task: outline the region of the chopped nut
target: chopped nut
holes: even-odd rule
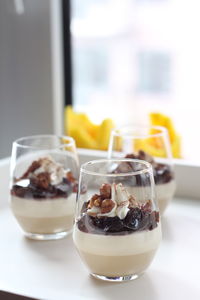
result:
[[[132,153],[131,154],[127,154],[125,157],[125,158],[136,159],[136,155]]]
[[[111,211],[115,205],[115,203],[110,199],[105,199],[102,201],[101,208],[101,213],[107,213]]]
[[[159,212],[157,210],[155,213],[156,222],[158,223],[159,221]]]
[[[119,164],[117,168],[113,171],[114,174],[121,173],[127,173],[133,171],[133,166],[128,162],[123,162]]]
[[[136,159],[144,160],[150,163],[153,163],[154,161],[153,157],[142,150],[140,150],[139,149],[138,154],[130,153],[132,154],[127,154],[125,157],[125,158]]]
[[[128,201],[129,199],[129,208],[131,208],[138,207],[138,203],[133,195],[130,195]]]
[[[77,193],[78,191],[78,183],[75,183],[73,186],[73,193]]]
[[[28,178],[29,174],[32,173],[41,166],[41,165],[39,161],[33,161],[32,163],[25,173],[21,176],[20,180],[23,179]]]
[[[144,211],[148,211],[151,212],[152,210],[152,204],[151,200],[149,200],[144,204],[143,203],[142,208]]]
[[[68,173],[67,171],[66,177],[68,181],[72,184],[73,188],[73,193],[77,193],[78,191],[78,182],[76,178],[74,177],[72,172],[70,170]]]
[[[150,163],[153,163],[154,160],[153,157],[142,150],[139,150],[137,157],[139,159],[144,160]]]
[[[103,199],[110,199],[111,197],[111,185],[106,183],[104,185],[103,183],[101,187],[100,188],[100,194]]]
[[[99,198],[95,200],[94,203],[95,208],[96,207],[100,207],[101,205],[101,199]]]
[[[49,186],[51,178],[50,180],[50,174],[47,172],[43,172],[41,173],[40,173],[36,176],[32,178],[31,179],[32,183],[33,183],[40,188],[47,189]]]
[[[138,153],[137,157],[140,159],[144,160],[145,159],[147,154],[145,154],[147,153],[142,150],[139,150]]]
[[[70,171],[68,172],[67,172],[66,176],[69,181],[73,183],[73,182],[77,181],[76,180],[71,171]]]
[[[97,205],[97,202],[100,203],[101,199],[99,195],[95,194],[96,195],[93,195],[89,202],[88,207],[90,209],[94,206],[98,207],[101,205]],[[96,204],[93,203],[96,201]]]

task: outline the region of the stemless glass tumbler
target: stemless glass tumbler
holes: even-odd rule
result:
[[[102,160],[92,161],[82,165],[80,172],[80,176],[73,240],[81,258],[89,270],[90,274],[99,279],[111,281],[123,281],[137,278],[150,264],[160,243],[161,237],[161,228],[159,218],[159,212],[156,204],[154,200],[154,182],[151,164],[142,160],[124,159],[118,159],[116,160]]]
[[[61,238],[67,235],[72,229],[73,225],[76,199],[78,184],[78,161],[75,144],[74,140],[70,137],[65,136],[45,135],[25,137],[16,140],[13,144],[11,162],[10,205],[13,213],[26,236],[33,239],[44,240]]]
[[[152,165],[155,184],[156,194],[158,205],[162,215],[172,199],[174,195],[176,186],[174,177],[172,157],[168,134],[167,130],[163,127],[159,126],[136,126],[132,125],[113,130],[111,134],[108,153],[108,158],[127,157],[127,158],[140,159],[148,161]]]

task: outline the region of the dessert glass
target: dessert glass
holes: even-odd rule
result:
[[[116,160],[99,160],[86,163],[81,168],[74,229],[73,234],[73,241],[83,262],[89,270],[90,274],[99,279],[110,281],[128,281],[136,278],[145,271],[152,261],[161,240],[161,227],[159,217],[159,213],[154,195],[154,180],[151,165],[145,161],[129,159],[118,159]]]
[[[127,157],[127,158],[140,159],[148,161],[152,165],[155,184],[155,190],[159,208],[161,215],[163,214],[166,209],[173,198],[175,191],[176,187],[173,168],[173,164],[171,150],[169,141],[168,132],[166,128],[159,126],[126,126],[112,131],[109,144],[108,154],[108,158]]]
[[[78,161],[75,144],[74,140],[70,137],[65,136],[47,135],[39,135],[20,138],[13,142],[11,161],[10,199],[10,206],[13,213],[19,224],[27,237],[34,239],[41,240],[58,239],[63,237],[72,231],[75,209],[76,197],[78,186]]]

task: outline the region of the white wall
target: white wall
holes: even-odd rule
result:
[[[54,85],[52,84],[54,79],[53,74],[56,62],[56,58],[52,59],[52,30],[56,24],[51,22],[52,15],[51,6],[51,1],[47,0],[23,0],[25,11],[21,14],[17,14],[14,1],[1,0],[0,3],[0,139],[1,143],[0,150],[0,158],[5,157],[10,155],[12,141],[18,137],[35,134],[53,133],[62,126],[57,126],[54,121],[55,115],[59,116],[58,111],[54,113],[57,102],[60,110],[62,108],[61,103],[62,93],[56,94]],[[56,120],[61,123],[62,115],[62,110],[60,116],[60,120]],[[57,68],[57,76],[60,78],[59,70]],[[58,95],[57,99],[54,98]]]

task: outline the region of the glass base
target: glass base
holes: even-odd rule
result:
[[[30,233],[27,233],[26,231],[25,235],[27,238],[40,241],[56,240],[64,238],[70,234],[71,234],[72,230],[71,231],[65,232],[61,232],[49,234]]]
[[[104,281],[113,282],[123,282],[133,280],[138,278],[141,274],[135,274],[123,276],[116,277],[112,277],[100,275],[92,273],[91,274],[94,278],[99,279]]]

